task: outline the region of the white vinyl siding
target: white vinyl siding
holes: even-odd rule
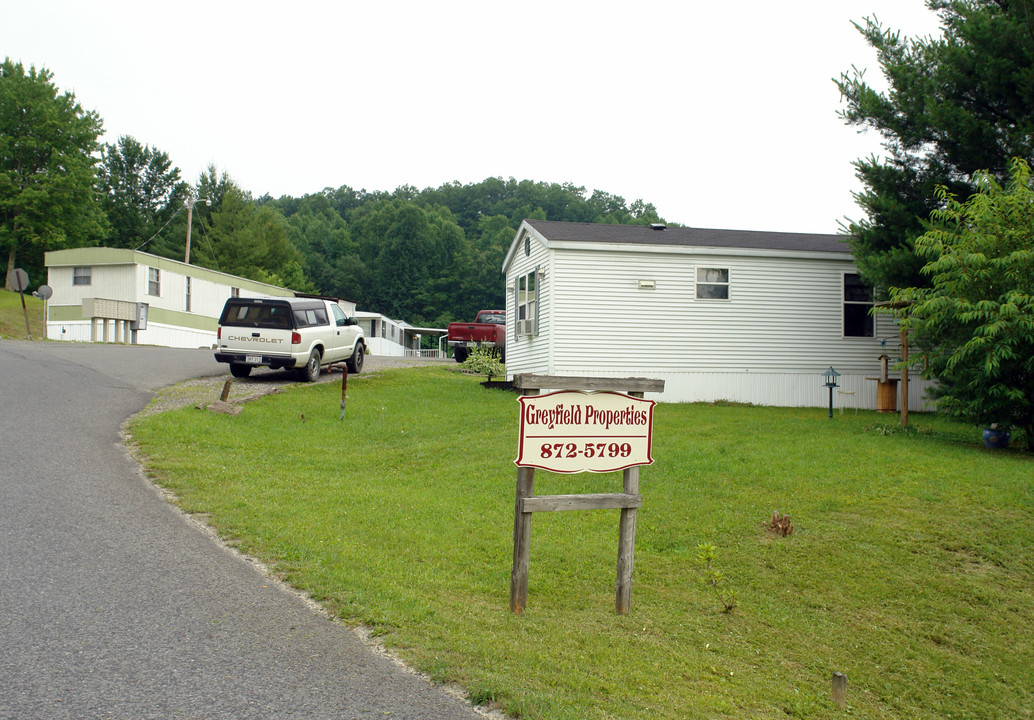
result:
[[[550,255],[539,239],[532,235],[529,239],[530,254],[524,255],[522,237],[520,252],[516,253],[511,267],[506,277],[507,289],[507,328],[506,357],[507,367],[512,363],[528,369],[521,372],[550,373],[550,356],[549,347],[551,340],[549,336],[552,278],[548,264]],[[519,277],[527,277],[531,273],[535,273],[535,292],[534,305],[535,335],[516,337],[516,323],[519,312],[518,307]]]
[[[83,299],[99,296],[121,298],[135,296],[136,276],[132,265],[98,265],[90,268],[90,284],[76,283],[73,266],[53,267],[48,269],[48,283],[53,289],[59,304],[81,304]],[[53,297],[50,302],[55,303]]]
[[[753,372],[773,370],[799,372],[838,363],[848,371],[854,368],[871,371],[878,345],[845,343],[842,333],[841,285],[844,269],[852,267],[849,261],[737,257],[697,257],[690,255],[559,250],[554,254],[555,276],[564,279],[554,287],[554,325],[552,329],[557,371],[583,366],[588,356],[594,367],[612,369],[695,370]],[[718,303],[697,298],[694,278],[699,267],[727,269],[736,282],[732,299]],[[657,283],[649,294],[638,289],[638,278],[648,275]],[[789,282],[805,276],[809,282]]]

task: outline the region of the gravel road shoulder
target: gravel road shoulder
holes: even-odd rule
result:
[[[219,399],[227,379],[233,379],[228,399],[230,403],[240,403],[270,394],[281,392],[288,388],[306,384],[295,379],[292,372],[285,370],[272,370],[257,367],[248,378],[232,378],[228,370],[223,374],[191,379],[156,391],[154,399],[138,414],[146,416],[189,405],[205,407]],[[455,366],[454,360],[446,360],[408,357],[367,355],[359,378],[385,369],[447,364]],[[335,366],[330,371],[325,368],[317,382],[322,383],[340,381],[343,373]]]

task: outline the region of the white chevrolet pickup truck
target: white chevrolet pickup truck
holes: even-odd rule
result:
[[[247,377],[255,366],[294,369],[299,379],[312,382],[318,378],[322,367],[344,361],[350,373],[361,372],[366,351],[365,336],[354,315],[354,304],[325,298],[270,297],[266,298],[231,298],[226,301],[219,322],[215,360],[229,364],[231,374],[235,377]],[[348,314],[342,306],[342,302],[349,308]]]

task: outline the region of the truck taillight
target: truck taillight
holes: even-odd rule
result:
[[[217,340],[221,340],[221,327],[220,325],[217,329]]]
[[[297,345],[301,344],[301,337],[300,333],[296,332],[292,332],[291,341],[292,345]]]

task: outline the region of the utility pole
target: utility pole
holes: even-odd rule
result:
[[[185,264],[189,264],[190,260],[191,239],[192,219],[192,213],[194,205],[200,198],[196,198],[190,195],[183,201],[187,208],[187,222],[188,220],[186,239]],[[206,206],[210,207],[212,204],[211,198],[204,198]]]

